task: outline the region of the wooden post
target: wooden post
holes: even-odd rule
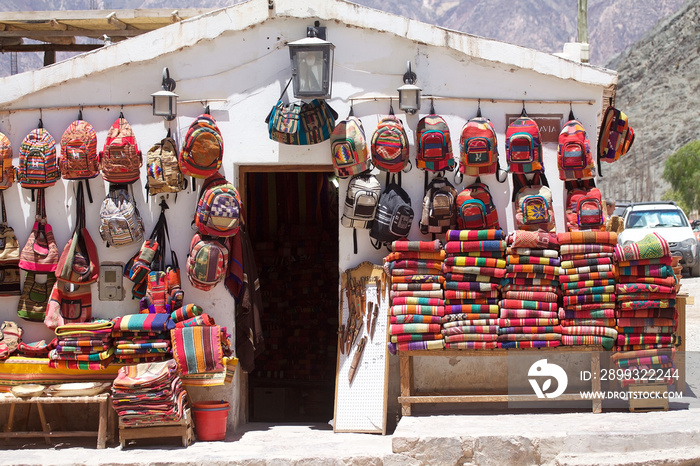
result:
[[[413,395],[413,360],[412,356],[403,354],[399,351],[400,359],[400,381],[401,397],[409,397]],[[407,402],[402,402],[402,415],[409,416],[411,415],[411,401]]]

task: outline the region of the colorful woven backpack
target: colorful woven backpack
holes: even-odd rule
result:
[[[508,126],[506,133],[506,150],[509,169],[512,173],[531,173],[543,170],[542,148],[538,124],[532,119],[526,116],[521,116]]]
[[[121,113],[108,132],[103,150],[100,154],[100,168],[102,172],[103,179],[108,182],[121,184],[132,183],[138,180],[140,176],[140,168],[142,164],[142,154],[138,147],[135,136],[130,125]]]
[[[378,169],[393,173],[401,172],[409,162],[409,142],[401,120],[395,116],[392,109],[389,115],[380,121],[371,138],[371,146],[372,162]]]
[[[187,179],[181,172],[178,160],[178,151],[176,142],[170,136],[170,132],[168,135],[159,142],[153,145],[148,152],[146,157],[147,179],[146,189],[150,196],[166,193],[176,193],[187,188]]]
[[[601,193],[596,187],[578,187],[567,191],[565,214],[567,231],[596,230],[605,230],[605,222],[602,203]]]
[[[340,178],[344,178],[364,172],[370,168],[369,150],[361,120],[353,116],[350,116],[346,119],[338,122],[330,136],[331,151],[333,163],[336,175]]]
[[[532,179],[528,179],[524,174],[514,174],[513,181],[514,186],[513,191],[514,217],[516,229],[520,230],[535,231],[540,230],[550,232],[556,232],[555,215],[552,200],[552,194],[546,178],[542,172],[536,172]]]
[[[578,120],[570,119],[564,126],[560,132],[558,140],[557,163],[560,179],[566,181],[589,179],[595,178],[595,169],[590,149],[590,142],[584,127]]]
[[[17,178],[22,187],[30,189],[35,188],[43,188],[53,186],[61,176],[57,162],[56,149],[56,143],[54,139],[46,129],[40,127],[31,131],[24,139],[20,147],[19,156],[19,164],[17,170]]]
[[[601,164],[601,160],[610,163],[614,162],[627,153],[631,147],[634,141],[634,131],[629,125],[628,118],[626,114],[615,108],[610,105],[606,110],[600,129],[600,134],[598,140],[597,160],[598,164],[598,172],[602,177]]]
[[[62,178],[70,180],[76,180],[87,179],[95,177],[100,173],[99,160],[97,152],[97,135],[92,125],[85,120],[79,119],[72,122],[62,135],[61,142],[61,154],[59,158],[59,166]]]
[[[16,170],[12,164],[13,152],[10,140],[5,134],[0,133],[0,191],[9,188],[15,180],[16,176]]]
[[[487,184],[482,183],[478,177],[475,183],[468,186],[457,195],[456,205],[458,216],[458,223],[459,229],[468,230],[500,229],[498,214]]]
[[[206,179],[218,171],[221,166],[224,148],[222,135],[215,121],[211,115],[205,113],[200,115],[192,122],[185,137],[182,149],[179,155],[179,163],[182,173],[193,178]]]
[[[205,291],[212,290],[219,282],[223,281],[227,273],[229,257],[229,250],[225,243],[217,239],[204,236],[196,233],[192,239],[188,255],[186,267],[188,279],[195,288]]]
[[[498,153],[496,132],[491,121],[482,117],[478,116],[469,120],[463,127],[460,138],[460,160],[459,171],[469,176],[478,176],[484,174],[493,174],[497,173],[498,167]]]
[[[436,114],[431,106],[431,112],[419,120],[416,130],[416,166],[420,169],[433,172],[446,171],[453,171],[455,163],[449,128],[443,117]]]
[[[194,223],[200,233],[206,235],[220,237],[228,237],[233,236],[239,231],[240,225],[241,203],[239,194],[235,186],[227,181],[218,171],[214,176],[208,178],[202,187],[194,218]]]

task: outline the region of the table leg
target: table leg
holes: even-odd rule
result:
[[[107,399],[105,399],[99,403],[99,420],[97,438],[97,449],[104,449],[106,445],[107,420],[108,414],[108,404]]]
[[[402,397],[408,397],[412,395],[414,387],[413,376],[413,361],[412,356],[405,356],[400,354],[400,388]],[[402,415],[411,416],[411,402],[402,402]]]
[[[600,367],[600,352],[594,351],[591,355],[591,373],[595,374],[592,378],[591,386],[592,392],[597,393],[601,392]],[[602,413],[602,400],[594,395],[592,403],[592,413]]]
[[[46,434],[50,433],[51,429],[46,420],[46,417],[41,403],[36,403],[37,408],[39,413],[40,420],[43,432]],[[44,435],[45,443],[51,445],[51,440],[49,435]]]
[[[7,432],[12,432],[16,405],[15,403],[10,404],[9,413],[7,424],[5,430]]]

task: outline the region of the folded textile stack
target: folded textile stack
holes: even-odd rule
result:
[[[500,303],[499,336],[499,347],[504,348],[555,347],[561,344],[561,331],[558,316],[559,284],[558,280],[560,263],[558,238],[556,233],[518,230],[507,236],[508,247],[506,256],[507,270]]]
[[[638,242],[622,246],[616,246],[614,254],[618,264],[618,280],[616,298],[616,311],[618,335],[615,350],[621,352],[613,356],[618,367],[643,370],[660,369],[673,369],[674,348],[680,343],[675,333],[678,321],[678,314],[676,308],[676,278],[671,264],[672,260],[668,243],[657,233],[647,235]],[[672,383],[673,379],[664,375],[667,382]],[[623,385],[634,382],[629,380],[623,381]]]
[[[160,422],[175,422],[180,420],[184,411],[187,394],[182,385],[178,372],[176,362],[172,359],[167,361],[136,364],[120,368],[117,376],[112,385],[112,400],[113,406],[119,417],[121,424],[128,426],[148,425]]]
[[[91,370],[104,369],[114,358],[114,350],[112,335],[113,321],[108,321],[98,320],[98,321],[68,324],[58,326],[55,330],[57,340],[55,349],[49,351],[49,367],[56,368]]]
[[[500,284],[506,272],[506,262],[504,258],[506,248],[505,233],[501,230],[490,229],[486,230],[449,230],[446,235],[446,255],[443,267],[445,278],[445,314],[441,320],[446,349],[488,349],[498,347],[498,322],[499,312],[498,301]]]
[[[133,364],[147,362],[161,361],[169,358],[171,346],[169,330],[176,327],[169,314],[157,313],[159,314],[134,314],[117,317],[114,321],[112,332],[115,342],[115,361],[125,364]]]
[[[578,231],[559,234],[561,264],[559,280],[563,295],[563,307],[559,312],[563,345],[600,345],[607,350],[612,349],[617,337],[615,314],[615,289],[616,282],[613,261],[614,248],[617,243],[617,233],[600,231]]]
[[[384,258],[384,268],[391,277],[390,336],[390,351],[422,350],[443,349],[444,345],[440,322],[445,310],[442,285],[445,279],[441,272],[442,265],[445,255],[440,241],[416,241],[400,240],[392,243],[392,252]]]

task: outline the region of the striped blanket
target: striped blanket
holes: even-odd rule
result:
[[[561,327],[561,333],[565,335],[588,335],[603,336],[608,337],[613,339],[617,337],[618,333],[616,329],[608,327],[602,326],[567,326],[565,327]]]
[[[590,280],[605,279],[611,279],[615,278],[615,273],[612,271],[607,271],[605,272],[600,272],[584,273],[569,275],[567,274],[559,276],[559,281],[565,283],[584,281]]]
[[[605,244],[561,244],[559,251],[562,256],[574,254],[596,254],[600,253],[614,255],[615,245]]]
[[[175,325],[169,314],[132,314],[118,317],[114,321],[114,331],[161,332],[173,329]]]
[[[612,349],[615,343],[615,339],[610,337],[591,335],[562,335],[561,341],[564,346],[590,346],[599,345],[608,350]]]
[[[410,323],[404,324],[390,324],[390,335],[409,334],[420,333],[422,334],[437,333],[441,331],[441,325],[439,324]]]
[[[561,343],[559,340],[552,340],[550,341],[521,341],[503,342],[499,342],[499,347],[505,349],[533,348],[559,347]]]
[[[609,293],[611,294],[592,294],[570,295],[563,296],[563,304],[565,307],[573,304],[596,303],[614,303],[616,299],[615,298],[615,294]]]
[[[557,318],[498,318],[498,327],[511,327],[534,326],[552,326],[560,324]]]
[[[500,310],[499,317],[504,318],[558,318],[558,312],[554,311],[543,311],[524,309],[508,309],[504,308]]]
[[[530,334],[518,333],[513,333],[509,334],[499,334],[497,338],[499,342],[518,341],[540,341],[561,340],[562,336],[561,333],[534,333]]]
[[[587,258],[583,259],[571,260],[562,261],[560,266],[565,269],[569,269],[581,267],[586,267],[598,265],[605,265],[613,263],[611,257],[603,257],[599,258]]]
[[[606,286],[615,285],[615,279],[603,279],[601,280],[586,280],[578,282],[572,282],[562,283],[561,286],[562,290],[569,291],[569,292],[587,288],[591,287]]]
[[[492,326],[497,327],[497,316],[491,318],[475,319],[470,319],[451,321],[446,322],[442,323],[443,329],[455,327],[477,326],[490,327]]]
[[[500,301],[499,305],[501,308],[518,309],[530,309],[535,310],[554,311],[558,311],[558,307],[557,303],[541,302],[529,300],[509,299],[505,299]]]
[[[423,341],[442,340],[444,336],[440,333],[412,333],[410,334],[398,334],[390,336],[390,341],[394,343],[399,343],[417,341]]]
[[[542,292],[559,293],[559,287],[551,286],[525,285],[521,285],[507,284],[501,287],[502,292],[513,291],[523,291]]]
[[[675,276],[664,277],[651,277],[629,276],[618,276],[618,282],[623,284],[634,283],[639,283],[654,284],[673,287],[677,284],[677,280]]]
[[[498,314],[499,310],[499,306],[494,304],[492,305],[470,304],[457,304],[453,305],[445,305],[445,315],[450,314],[458,314],[462,313],[473,314]]]
[[[442,289],[442,283],[392,283],[391,290],[395,291],[399,291],[414,290],[421,291],[438,290]]]
[[[495,240],[504,240],[506,236],[504,230],[489,229],[491,230],[448,230],[446,234],[446,242],[455,241],[472,241]]]
[[[499,328],[497,325],[489,326],[471,325],[466,326],[456,326],[444,327],[442,330],[443,335],[469,334],[499,334]]]
[[[445,349],[468,350],[478,350],[493,349],[498,348],[498,343],[494,341],[489,342],[445,342]]]
[[[560,266],[560,260],[557,256],[556,258],[550,257],[525,256],[517,255],[508,255],[506,259],[508,265],[513,264],[526,264],[539,265],[556,266]]]
[[[452,314],[446,315],[441,318],[441,323],[444,327],[466,325],[497,325],[498,314]]]
[[[444,306],[444,300],[439,298],[414,297],[410,296],[408,297],[399,297],[395,298],[392,302],[393,305],[416,305],[439,306]]]
[[[595,273],[605,272],[609,272],[614,270],[613,264],[603,264],[601,265],[597,265],[585,266],[573,268],[560,268],[559,275],[575,275]]]
[[[385,256],[384,263],[393,261],[402,260],[422,259],[425,260],[436,260],[441,261],[445,259],[445,253],[444,249],[439,251],[431,252],[391,252]]]
[[[469,299],[492,298],[498,298],[499,294],[497,290],[489,291],[469,291],[449,290],[445,290],[444,295],[446,300],[461,299]]]
[[[443,261],[439,260],[410,259],[400,260],[387,262],[386,261],[385,266],[391,271],[395,269],[413,269],[422,268],[436,270],[440,270],[442,266]]]
[[[584,244],[589,243],[600,244],[617,245],[617,232],[589,231],[577,231],[575,232],[566,232],[558,233],[558,237],[560,245],[569,244]]]
[[[513,334],[517,333],[524,334],[532,334],[555,333],[562,333],[562,328],[558,324],[553,326],[529,326],[507,327],[498,327],[498,334]]]
[[[513,248],[553,249],[558,249],[559,245],[558,237],[556,233],[552,233],[540,231],[532,231],[516,230],[508,235],[507,240],[509,245]]]
[[[506,255],[529,256],[543,257],[550,258],[559,258],[560,256],[558,249],[545,249],[523,248],[518,248],[508,247],[506,251]]]
[[[628,261],[618,262],[618,266],[624,267],[625,266],[633,266],[656,265],[671,265],[673,261],[672,256],[663,256],[663,257],[651,259],[647,259]]]
[[[511,264],[507,266],[507,273],[532,273],[543,274],[553,276],[558,276],[560,272],[560,267],[556,266],[539,265],[529,264]]]
[[[408,315],[404,315],[390,316],[390,323],[393,324],[419,323],[430,324],[441,323],[441,316],[426,315],[410,314]]]
[[[642,300],[626,301],[618,303],[618,308],[623,310],[628,309],[639,309],[662,308],[670,308],[675,307],[676,302],[675,299],[657,299],[655,300]]]
[[[455,290],[478,291],[490,291],[498,289],[498,285],[491,283],[467,282],[447,281],[444,286],[446,290]]]
[[[504,278],[500,277],[496,277],[484,275],[472,274],[445,273],[444,277],[446,281],[465,281],[472,282],[493,283],[500,284]]]
[[[559,318],[562,319],[615,319],[615,313],[614,309],[600,309],[598,310],[587,310],[583,311],[563,310],[559,310]]]
[[[454,253],[468,252],[485,251],[493,251],[504,252],[507,246],[505,241],[495,240],[485,240],[483,241],[451,241],[446,243],[445,250],[447,254]]]
[[[445,258],[444,265],[461,266],[492,267],[501,268],[506,268],[506,260],[493,258],[471,257],[452,256]]]
[[[653,277],[657,277],[664,278],[674,276],[674,272],[672,267],[667,265],[648,265],[646,266],[632,266],[620,267],[618,268],[620,276],[630,276]]]
[[[441,340],[430,341],[410,342],[394,343],[390,343],[390,352],[395,354],[397,350],[398,351],[408,351],[431,350],[440,350],[444,349],[445,345],[444,340],[440,339]],[[393,345],[393,352],[391,346],[391,345]]]
[[[433,241],[419,241],[399,240],[392,242],[391,246],[391,250],[396,252],[403,251],[417,252],[418,251],[422,252],[423,251],[431,252],[440,251],[442,248],[442,242],[437,239]]]
[[[556,303],[559,297],[558,293],[530,291],[508,291],[503,294],[504,299],[511,300],[524,300],[544,302],[552,303]]]
[[[617,294],[622,295],[626,294],[645,293],[675,293],[675,287],[645,283],[619,283],[616,287]]]
[[[390,315],[416,314],[423,315],[429,315],[440,316],[444,315],[445,307],[443,306],[410,305],[399,305],[395,306],[390,306]]]
[[[623,294],[617,295],[617,301],[619,302],[641,300],[650,300],[671,299],[675,299],[677,293],[673,292],[674,293],[645,293]]]
[[[531,285],[544,286],[552,286],[557,287],[561,284],[558,280],[554,280],[538,278],[526,278],[510,277],[507,279],[510,284],[529,286]]]
[[[224,371],[223,352],[221,344],[221,326],[196,326],[194,327],[178,328],[171,330],[172,355],[178,366],[180,373],[185,374]]]
[[[679,344],[679,337],[674,335],[652,334],[625,334],[619,333],[616,342],[617,346],[631,346],[653,344],[671,344],[675,345]]]
[[[676,323],[675,319],[654,318],[624,318],[618,317],[617,321],[617,325],[621,327],[646,327],[650,326],[667,327],[674,327]]]
[[[475,341],[497,341],[500,335],[496,334],[481,334],[459,333],[461,334],[449,335],[445,335],[444,338],[446,343],[458,342]]]
[[[444,295],[442,290],[434,290],[432,291],[390,291],[390,298],[393,300],[397,298],[406,297],[416,297],[431,298],[444,299]]]
[[[603,286],[598,286],[580,287],[569,289],[562,287],[563,292],[565,296],[584,295],[589,295],[610,294],[614,295],[616,288],[614,284]]]
[[[489,267],[467,266],[458,266],[448,265],[444,264],[442,268],[443,273],[469,274],[476,275],[491,276],[501,278],[505,277],[506,273],[506,269],[504,268]]]
[[[560,316],[560,323],[562,327],[589,326],[603,327],[607,327],[616,328],[616,319],[612,318],[573,318],[569,319]]]

